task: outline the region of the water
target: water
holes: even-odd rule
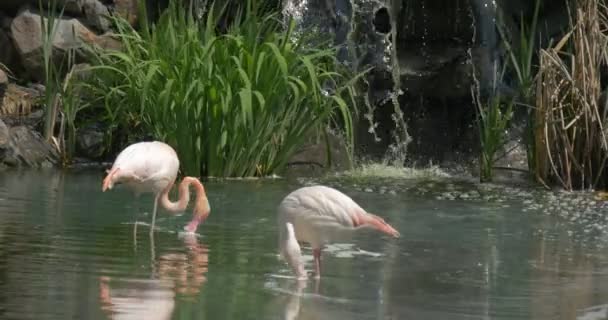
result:
[[[148,235],[152,197],[146,196],[136,199],[122,188],[101,194],[102,171],[65,173],[37,171],[0,173],[0,319],[429,319],[576,319],[595,320],[608,318],[608,243],[603,203],[589,195],[552,194],[542,191],[458,183],[444,177],[420,180],[376,178],[374,185],[356,177],[340,177],[322,181],[344,190],[371,212],[384,216],[401,232],[402,238],[394,241],[367,231],[349,243],[332,245],[324,251],[322,266],[325,274],[319,283],[311,280],[299,288],[284,263],[278,259],[274,209],[284,195],[307,181],[282,180],[206,182],[212,209],[211,217],[199,229],[199,237],[189,237],[178,233],[190,218],[189,214],[174,216],[159,211],[153,242]],[[133,221],[139,220],[137,243],[133,241]],[[307,269],[312,269],[310,251],[306,249]]]

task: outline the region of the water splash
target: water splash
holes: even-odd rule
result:
[[[436,165],[431,164],[426,167],[420,168],[409,167],[389,165],[382,163],[372,163],[368,164],[363,164],[351,170],[343,172],[338,175],[353,178],[383,178],[406,179],[446,178],[452,177],[452,176]]]
[[[289,0],[283,5],[283,12],[286,17],[293,17],[297,29],[301,30],[304,27],[333,32],[339,45],[348,49],[347,59],[339,60],[357,72],[369,67],[374,67],[376,72],[386,72],[391,75],[392,87],[379,93],[373,92],[381,97],[370,98],[371,92],[363,95],[362,100],[365,110],[362,116],[368,127],[367,132],[372,136],[375,143],[380,143],[382,140],[377,133],[379,123],[375,118],[376,111],[391,112],[387,110],[378,110],[379,107],[392,108],[392,129],[390,133],[391,142],[388,146],[382,161],[384,165],[390,166],[403,167],[406,159],[408,145],[412,140],[407,131],[407,127],[398,97],[404,93],[401,89],[399,65],[397,55],[397,18],[399,14],[401,3],[378,0],[350,0],[348,7],[342,3],[327,1],[320,2]],[[373,19],[376,12],[382,8],[387,8],[389,12],[391,31],[385,34],[378,32],[374,32]],[[334,27],[330,26],[332,20],[339,26],[347,25],[348,29],[346,39],[338,39],[338,26]],[[343,12],[337,6],[353,8],[348,12]],[[371,88],[369,80],[364,80],[366,87]],[[372,53],[371,61],[367,61]]]
[[[397,19],[400,10],[395,1],[390,14],[391,20],[391,31],[390,35],[391,39],[387,47],[390,51],[391,61],[390,67],[393,83],[393,90],[389,95],[394,111],[391,117],[395,126],[391,133],[393,141],[389,146],[382,163],[389,166],[403,167],[407,156],[407,148],[412,139],[407,130],[407,126],[404,119],[402,110],[399,101],[399,96],[403,94],[400,78],[401,76],[397,47],[398,39],[398,28]]]

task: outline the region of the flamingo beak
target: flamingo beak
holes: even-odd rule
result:
[[[210,213],[210,209],[209,209],[202,211],[202,214],[195,215],[189,223],[184,228],[184,230],[190,233],[195,233],[199,225],[200,224],[204,222]]]
[[[104,191],[108,190],[112,189],[113,185],[113,184],[109,175],[103,180],[102,188],[102,192],[106,192]]]
[[[387,232],[392,236],[395,238],[400,238],[400,236],[401,236],[399,232],[391,226],[387,224]]]

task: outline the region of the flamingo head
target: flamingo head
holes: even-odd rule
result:
[[[203,184],[197,178],[186,177],[185,179],[191,180],[195,186],[197,195],[194,208],[193,217],[191,221],[184,228],[184,230],[190,233],[194,233],[197,229],[199,224],[203,222],[209,215],[211,210],[210,206]]]
[[[400,238],[400,233],[382,218],[376,215],[369,213],[365,213],[367,214],[361,215],[358,219],[363,223],[360,225],[370,227],[386,234],[395,238]]]
[[[118,168],[114,168],[111,170],[106,170],[107,174],[103,181],[102,186],[102,192],[104,192],[107,190],[111,190],[113,187],[116,181],[115,182],[115,177],[116,173],[120,170]]]
[[[280,237],[280,248],[281,254],[285,260],[289,265],[295,274],[298,280],[307,280],[307,275],[305,271],[301,256],[301,250],[295,235],[293,224],[288,222],[289,223],[285,223],[285,229],[281,231]]]

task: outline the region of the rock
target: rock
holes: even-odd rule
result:
[[[3,116],[15,117],[27,115],[31,112],[36,104],[38,99],[40,96],[40,92],[29,88],[22,87],[12,83],[9,83],[6,87],[4,94],[1,98],[0,103],[0,115]]]
[[[5,165],[19,167],[31,167],[35,168],[46,167],[50,167],[58,163],[59,155],[55,148],[41,137],[40,134],[25,126],[17,126],[9,129],[9,135],[8,144],[0,145],[0,152],[2,156],[1,160]]]
[[[32,77],[37,80],[42,80],[43,74],[43,68],[42,49],[43,44],[42,40],[44,36],[40,24],[41,16],[33,12],[28,9],[21,12],[18,16],[14,18],[11,24],[11,31],[14,43],[24,65]],[[112,38],[110,34],[105,34],[100,36],[95,34],[76,19],[61,19],[57,20],[56,33],[53,39],[53,61],[61,61],[71,49],[78,51],[84,44],[96,45],[103,48],[114,49],[120,49],[120,42]],[[44,18],[45,22],[48,20]]]
[[[338,59],[357,70],[372,67],[367,76],[367,97],[371,107],[363,106],[363,114],[357,122],[356,150],[377,159],[384,157],[396,145],[408,162],[435,163],[463,159],[467,162],[476,157],[479,143],[470,90],[474,75],[479,79],[481,95],[489,93],[506,57],[496,26],[498,17],[504,18],[508,32],[518,40],[521,13],[529,22],[535,6],[528,0],[500,0],[495,2],[482,0],[433,1],[423,0],[398,1],[382,0],[357,0],[311,1],[285,0],[283,10],[286,16],[293,17],[296,25],[332,37],[333,43],[339,46]],[[559,39],[559,33],[568,29],[567,8],[564,1],[543,1],[540,11],[538,30],[540,40]],[[508,87],[514,79],[498,79],[497,87],[504,94],[509,96]],[[394,118],[403,112],[407,128],[397,128]],[[410,134],[413,143],[400,147]],[[503,16],[497,8],[504,10]]]
[[[63,15],[72,17],[81,18],[83,22],[89,27],[93,27],[103,32],[109,31],[109,22],[102,16],[110,14],[108,8],[99,0],[58,0],[57,5],[57,14],[63,8]],[[14,12],[16,13],[18,9],[28,6],[31,8],[38,10],[39,8],[38,0],[26,0],[22,1],[2,0],[0,3],[0,11],[3,10],[10,13]],[[50,1],[44,1],[43,6],[46,9],[51,8]]]
[[[114,11],[119,15],[124,18],[133,26],[135,26],[137,22],[138,4],[138,0],[114,0]]]
[[[107,18],[111,15],[107,7],[98,0],[84,0],[82,9],[88,26],[93,27],[103,32],[106,32],[110,30],[110,23]]]
[[[0,96],[4,96],[1,94],[5,91],[3,90],[8,84],[8,77],[1,67],[0,68]]]
[[[4,29],[0,28],[0,64],[4,65],[8,70],[14,74],[20,73],[23,68],[17,51],[7,32]]]
[[[1,65],[0,67],[0,113],[2,112],[3,106],[3,98],[5,94],[7,86],[8,86],[8,78],[5,72],[3,71]]]
[[[89,127],[78,130],[78,134],[76,138],[76,151],[78,155],[90,159],[98,159],[103,155],[104,151],[104,133],[99,128],[93,127]]]
[[[1,120],[0,119],[0,168],[4,166],[5,166],[2,162],[1,160],[4,159],[9,149],[9,137],[10,135],[8,126]]]
[[[9,129],[7,125],[0,119],[0,148],[1,148],[7,145],[9,141]]]
[[[287,164],[290,173],[298,172],[302,174],[309,173],[315,173],[329,169],[340,170],[346,170],[351,168],[351,164],[348,156],[348,152],[345,144],[341,138],[330,132],[328,135],[329,141],[330,157],[328,160],[328,149],[325,140],[322,136],[316,137],[310,134],[307,141],[290,159]]]
[[[87,2],[92,0],[56,0],[56,7],[58,11],[64,8],[64,15],[78,16],[82,15],[83,10],[84,6]],[[38,0],[2,0],[0,3],[0,11],[11,13],[15,12],[19,9],[27,5],[37,9],[39,8],[39,4]],[[43,1],[42,2],[44,9],[51,8],[52,2],[49,0]]]
[[[0,11],[0,29],[3,29],[8,30],[10,27],[10,25],[12,18],[9,16]]]

